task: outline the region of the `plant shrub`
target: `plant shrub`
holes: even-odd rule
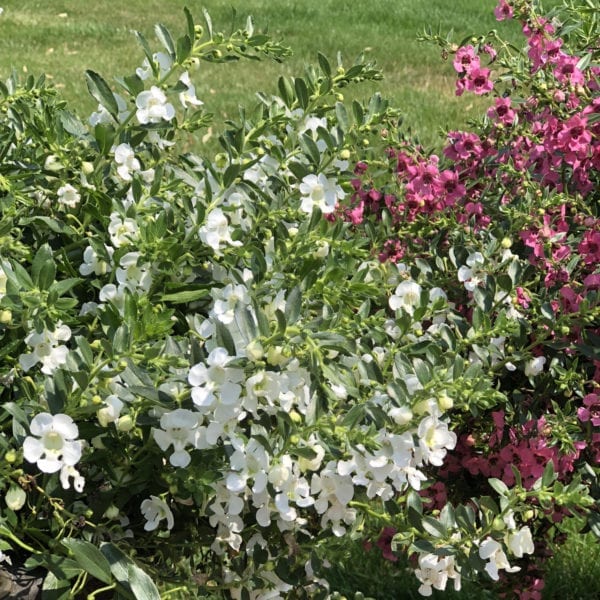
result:
[[[188,150],[210,121],[191,79],[201,60],[222,62],[265,55],[280,60],[288,50],[248,25],[229,36],[216,32],[207,13],[200,27],[186,10],[187,30],[177,39],[157,25],[158,53],[139,35],[146,58],[136,73],[116,81],[116,92],[97,72],[85,74],[99,109],[84,123],[40,80],[10,78],[2,88],[0,139],[0,273],[1,487],[0,558],[44,573],[43,589],[57,597],[107,592],[119,597],[327,598],[331,591],[327,578],[349,539],[376,539],[389,559],[402,552],[410,557],[423,595],[467,579],[494,580],[525,597],[538,597],[547,549],[572,520],[598,530],[595,503],[598,444],[598,349],[597,79],[594,13],[579,6],[548,20],[530,4],[501,2],[496,13],[524,20],[528,46],[523,53],[492,34],[456,45],[436,37],[459,73],[458,93],[498,94],[487,117],[470,133],[450,132],[443,158],[431,155],[400,135],[397,112],[378,96],[345,106],[343,87],[381,74],[360,57],[352,66],[332,66],[324,56],[301,77],[279,79],[277,96],[259,94],[260,105],[227,125],[216,157]]]

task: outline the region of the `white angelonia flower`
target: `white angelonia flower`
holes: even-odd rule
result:
[[[160,448],[164,451],[172,444],[174,452],[169,456],[169,462],[176,467],[184,467],[188,466],[191,460],[191,456],[185,448],[189,445],[195,446],[197,438],[198,414],[186,409],[179,408],[171,412],[163,414],[160,421],[161,430],[153,428],[152,431],[154,439]]]
[[[87,276],[93,273],[98,276],[106,274],[112,270],[111,264],[98,256],[98,255],[92,246],[88,246],[85,250],[83,256],[83,263],[80,265],[79,270],[82,275]],[[114,249],[109,246],[105,246],[106,251],[110,260],[114,253]]]
[[[117,172],[120,178],[128,182],[132,180],[132,174],[141,170],[141,166],[139,160],[135,158],[135,154],[131,146],[126,143],[122,143],[114,148],[115,163],[117,164]]]
[[[88,121],[92,127],[99,125],[109,125],[114,124],[114,120],[106,108],[102,104],[98,104],[98,111],[91,114]],[[129,113],[127,109],[127,104],[124,98],[117,93],[113,93],[118,109],[118,121],[123,122],[128,117]]]
[[[543,370],[546,359],[545,357],[535,357],[526,363],[525,368],[525,375],[529,377],[534,377],[540,374]]]
[[[85,484],[85,479],[81,475],[77,469],[70,465],[63,465],[60,472],[59,478],[61,482],[63,489],[70,489],[70,484],[69,479],[72,478],[73,480],[73,486],[76,491],[80,493],[82,492]]]
[[[141,504],[141,510],[146,521],[147,521],[143,528],[147,531],[152,531],[156,529],[162,519],[166,519],[168,530],[172,529],[174,525],[174,517],[172,512],[166,502],[157,496],[151,495],[149,499],[145,499]]]
[[[415,570],[415,574],[421,584],[417,591],[424,596],[431,596],[434,588],[442,591],[446,589],[446,585],[449,578],[454,579],[454,587],[455,591],[460,591],[461,587],[461,574],[452,556],[441,557],[433,554],[421,554],[419,557],[419,567]]]
[[[334,211],[338,200],[344,199],[345,194],[341,188],[334,179],[329,179],[323,174],[310,174],[305,176],[299,186],[300,191],[302,195],[301,202],[301,211],[311,214],[313,210],[316,205],[323,214],[329,214]]]
[[[483,282],[485,277],[485,271],[481,268],[484,266],[485,262],[483,255],[479,252],[474,252],[466,259],[467,266],[461,266],[458,271],[458,281],[463,282],[466,290],[471,292]]]
[[[172,59],[168,54],[161,52],[153,53],[153,62],[158,66],[159,76],[161,78],[165,76],[172,66]],[[144,58],[141,67],[136,68],[136,73],[140,79],[145,80],[152,75],[152,67],[147,58]]]
[[[242,245],[242,241],[234,241],[231,236],[232,230],[229,224],[229,220],[221,208],[215,208],[207,214],[205,224],[199,230],[200,239],[207,245],[211,247],[219,256],[223,244],[240,247]]]
[[[145,90],[139,93],[136,99],[136,108],[137,106],[136,116],[140,124],[157,123],[164,121],[171,121],[175,116],[175,110],[171,103],[167,103],[167,98],[163,91],[156,86],[152,86],[149,90]]]
[[[180,101],[184,108],[188,108],[188,105],[195,106],[200,106],[204,104],[196,96],[196,92],[194,84],[191,81],[190,76],[188,71],[186,71],[180,76],[179,81],[185,85],[187,89],[179,93],[179,97]]]
[[[389,305],[392,310],[404,309],[410,315],[414,314],[414,309],[420,306],[422,287],[410,278],[401,282],[397,287],[394,293],[389,299]]]
[[[534,545],[531,532],[528,526],[523,526],[520,530],[508,533],[507,546],[510,552],[517,558],[522,558],[524,554],[534,554]]]
[[[130,252],[123,255],[120,261],[120,267],[116,271],[116,279],[119,284],[134,292],[138,290],[149,291],[152,281],[149,262],[140,266],[137,264],[140,254],[139,252]]]
[[[498,570],[503,569],[510,573],[520,571],[520,566],[511,567],[500,543],[488,536],[479,546],[479,556],[484,560],[488,561],[485,567],[485,570],[494,581],[500,580]]]
[[[124,403],[120,400],[118,396],[111,394],[104,399],[106,406],[97,410],[97,416],[99,423],[102,427],[107,427],[109,423],[114,423],[118,421],[121,411],[124,407]]]
[[[116,212],[110,214],[110,222],[108,228],[109,235],[112,243],[116,248],[126,245],[136,240],[139,234],[139,229],[135,220],[131,218],[125,218]]]
[[[7,564],[12,565],[12,562],[10,557],[2,551],[0,549],[0,563],[2,562],[6,562]]]
[[[356,510],[347,507],[354,495],[354,484],[349,476],[340,475],[337,471],[337,464],[331,460],[321,472],[312,476],[310,491],[312,495],[319,494],[314,504],[317,513],[322,514],[321,527],[325,528],[330,521],[335,537],[342,537],[347,530],[343,524],[350,525],[356,520]]]
[[[34,350],[30,353],[19,355],[19,362],[24,371],[27,372],[38,363],[42,364],[41,372],[47,375],[52,375],[55,370],[66,363],[68,354],[68,348],[58,343],[62,341],[68,341],[71,336],[71,331],[69,327],[59,322],[53,332],[45,329],[41,332],[31,331],[24,341]]]
[[[394,407],[388,411],[389,416],[391,417],[396,424],[401,426],[409,423],[413,419],[413,414],[409,406],[404,405],[400,407]]]
[[[57,472],[64,466],[74,466],[80,459],[82,454],[83,442],[76,439],[79,433],[78,428],[71,417],[65,414],[58,414],[54,415],[44,412],[36,415],[31,421],[30,428],[31,436],[27,436],[23,443],[23,455],[28,462],[35,463],[42,472],[49,473]]]
[[[234,321],[236,309],[239,307],[243,309],[251,303],[250,297],[246,286],[239,284],[227,284],[224,288],[212,290],[212,294],[215,299],[212,311],[217,320],[226,325],[230,325]]]
[[[81,198],[79,193],[71,184],[66,184],[59,188],[57,192],[58,200],[59,204],[71,208],[75,208],[79,203]]]
[[[447,423],[440,421],[437,415],[433,414],[424,418],[420,423],[417,432],[419,440],[419,447],[423,455],[423,459],[433,465],[437,466],[441,466],[447,451],[452,449],[456,446],[457,438],[456,434],[449,430]]]

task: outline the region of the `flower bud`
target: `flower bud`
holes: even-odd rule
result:
[[[506,249],[510,248],[512,245],[512,240],[509,238],[508,237],[504,237],[501,242],[501,246]]]
[[[118,419],[117,423],[117,427],[118,431],[123,432],[128,432],[132,430],[135,424],[131,416],[129,415],[124,415]]]
[[[0,323],[6,325],[10,324],[12,321],[12,311],[7,309],[5,310],[1,310],[0,313]]]
[[[11,464],[15,462],[17,458],[17,455],[15,450],[12,449],[7,451],[4,458],[5,458],[6,462],[10,463]]]
[[[15,485],[11,485],[10,489],[6,492],[5,498],[6,504],[8,508],[14,511],[18,511],[24,506],[26,499],[26,492],[20,487]]]
[[[261,360],[264,356],[264,349],[261,343],[255,340],[251,342],[246,346],[246,354],[249,360],[256,362]]]
[[[111,520],[118,518],[120,510],[113,504],[111,504],[106,510],[103,515],[104,518]]]

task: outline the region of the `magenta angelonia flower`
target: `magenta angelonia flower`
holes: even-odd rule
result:
[[[513,10],[509,3],[505,0],[500,0],[498,4],[494,10],[494,14],[497,20],[500,21],[510,19],[513,17]]]
[[[480,59],[472,45],[461,47],[457,50],[453,63],[454,68],[459,74],[464,73],[470,74],[474,69],[478,69],[480,66]]]
[[[469,72],[465,82],[465,87],[467,91],[471,91],[478,95],[483,95],[492,91],[493,89],[493,83],[490,78],[491,69],[483,68],[474,68]]]
[[[579,419],[583,422],[591,421],[593,426],[600,426],[600,395],[593,393],[589,393],[583,399],[584,406],[579,408],[577,412]]]

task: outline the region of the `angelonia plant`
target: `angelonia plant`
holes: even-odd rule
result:
[[[441,157],[427,151],[399,131],[399,113],[377,94],[366,102],[344,103],[344,87],[382,76],[363,56],[348,66],[320,55],[301,77],[280,77],[277,94],[258,93],[258,106],[226,124],[216,153],[199,142],[212,117],[195,90],[203,62],[286,57],[288,49],[255,30],[252,22],[230,35],[218,33],[206,12],[199,26],[185,9],[186,32],[176,40],[162,24],[155,27],[160,51],[138,34],[145,57],[135,73],[112,82],[89,70],[85,76],[98,110],[83,120],[41,78],[19,83],[14,75],[0,87],[0,490],[0,561],[43,573],[43,588],[58,598],[111,595],[116,598],[330,598],[335,591],[327,580],[346,542],[376,540],[390,561],[403,554],[413,569],[422,596],[473,579],[524,598],[540,598],[544,561],[571,521],[600,533],[596,506],[600,427],[598,165],[600,161],[597,22],[587,3],[547,15],[531,2],[500,2],[496,17],[522,19],[526,42],[522,50],[504,43],[496,33],[458,43],[429,34],[458,72],[457,92],[490,97],[490,112],[468,132],[451,132]]]

